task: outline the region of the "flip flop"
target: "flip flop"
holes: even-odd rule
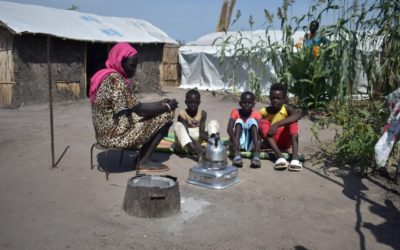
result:
[[[298,160],[291,160],[291,161],[288,168],[289,171],[293,171],[298,172],[302,171],[302,163]]]
[[[251,168],[260,168],[261,166],[261,162],[259,158],[260,157],[253,157],[253,158],[250,165]]]
[[[240,155],[235,155],[232,161],[232,163],[235,167],[240,168],[244,167],[243,166],[243,162],[242,159]]]
[[[289,166],[289,162],[284,158],[278,158],[276,162],[275,161],[274,169],[277,170],[284,170]]]
[[[143,173],[148,172],[164,172],[169,170],[169,168],[168,166],[161,163],[159,164],[156,165],[158,166],[140,166],[139,172]]]

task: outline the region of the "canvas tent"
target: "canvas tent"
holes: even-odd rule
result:
[[[108,17],[74,11],[57,9],[34,5],[29,5],[0,1],[0,105],[17,106],[23,104],[47,102],[47,62],[46,58],[47,44],[47,38],[51,37],[51,49],[50,54],[51,68],[56,100],[67,100],[86,97],[89,79],[98,69],[103,68],[109,49],[117,42],[129,42],[137,48],[141,57],[141,66],[133,80],[147,86],[159,85],[160,79],[159,67],[162,60],[164,44],[178,44],[164,32],[146,21],[132,18]]]
[[[252,65],[249,65],[247,62],[239,60],[236,66],[234,79],[227,75],[227,72],[233,69],[227,69],[227,65],[232,65],[234,46],[242,46],[248,49],[265,40],[266,42],[268,35],[271,43],[282,40],[282,31],[278,30],[270,30],[267,35],[266,30],[255,30],[257,31],[223,32],[218,32],[209,34],[199,38],[198,40],[190,42],[183,46],[179,50],[179,59],[182,73],[181,80],[181,88],[193,88],[213,90],[231,89],[233,80],[236,89],[241,90],[248,89],[248,72]],[[265,74],[261,81],[263,91],[268,90],[271,83],[271,77],[275,75],[274,69],[270,64],[265,64]],[[225,50],[226,63],[221,64],[221,42],[229,37],[230,40],[229,45]],[[304,32],[296,32],[293,37],[294,41],[297,41],[304,36]]]

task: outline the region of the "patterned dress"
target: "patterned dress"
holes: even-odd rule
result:
[[[376,144],[374,148],[375,154],[375,160],[378,167],[385,167],[386,164],[396,143],[400,146],[400,87],[394,91],[386,97],[389,105],[390,114],[387,122],[384,127],[384,132]]]
[[[145,143],[168,122],[172,122],[174,117],[174,112],[167,112],[150,119],[146,119],[134,113],[128,116],[120,116],[118,121],[113,119],[113,114],[124,109],[132,108],[140,103],[139,101],[126,85],[125,80],[119,73],[111,73],[105,78],[97,91],[95,100],[92,106],[92,116],[97,142],[104,147],[108,147],[128,149],[133,149]]]

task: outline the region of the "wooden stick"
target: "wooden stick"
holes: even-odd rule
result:
[[[51,155],[52,157],[51,168],[54,168],[55,166],[54,146],[54,137],[53,118],[53,109],[52,90],[52,80],[51,73],[50,54],[50,44],[51,40],[49,35],[47,38],[47,55],[48,73],[49,99],[50,115],[50,119],[51,139]]]

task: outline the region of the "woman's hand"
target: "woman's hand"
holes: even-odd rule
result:
[[[174,99],[170,100],[172,99],[168,99],[168,102],[167,102],[169,106],[171,109],[171,111],[176,109],[178,106],[178,102]]]
[[[138,115],[147,119],[155,117],[162,114],[166,112],[174,111],[178,106],[177,100],[173,99],[163,99],[163,100],[155,102],[145,103],[140,103],[133,108],[132,111],[136,113]]]

